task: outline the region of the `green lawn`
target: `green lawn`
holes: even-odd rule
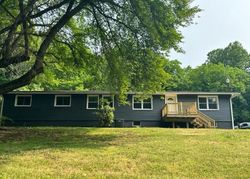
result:
[[[213,129],[209,130],[197,129],[175,129],[153,128],[135,128],[127,129],[109,128],[105,129],[101,128],[8,128],[5,130],[0,130],[0,178],[104,178],[131,178],[129,177],[138,178],[250,178],[250,131],[245,130],[219,130]]]

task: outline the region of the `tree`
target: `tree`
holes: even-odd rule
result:
[[[188,90],[191,82],[191,80],[188,75],[190,70],[191,70],[191,67],[183,68],[181,66],[181,62],[180,62],[177,60],[173,60],[171,61],[167,61],[167,62],[165,66],[165,71],[169,73],[169,78],[168,78],[165,86],[165,90],[174,91],[183,91]]]
[[[222,49],[216,49],[208,53],[208,57],[206,62],[209,63],[217,64],[220,63],[245,70],[249,70],[250,68],[250,56],[246,49],[244,49],[240,42],[235,41],[235,42],[229,44],[226,48]]]
[[[227,92],[238,91],[245,92],[247,87],[246,84],[250,83],[250,78],[248,73],[245,72],[245,71],[238,68],[234,68],[229,66],[225,66],[222,64],[204,64],[190,71],[188,75],[191,80],[192,78],[192,82],[189,87],[189,90],[196,91],[211,91],[215,92],[216,91],[220,92],[223,91]],[[230,84],[226,83],[227,79],[230,79]]]
[[[234,67],[234,70],[231,70],[227,72],[231,74],[227,76],[231,78],[234,80],[230,80],[230,88],[241,93],[241,96],[235,99],[234,100],[235,119],[239,122],[246,121],[250,121],[250,102],[249,93],[250,95],[249,79],[250,73],[249,75],[250,65],[250,56],[246,49],[244,49],[242,45],[238,42],[236,41],[237,42],[230,43],[226,48],[222,49],[217,49],[212,51],[208,53],[208,57],[207,62],[209,64],[217,64],[221,63],[228,66],[233,67]],[[236,78],[230,77],[233,74],[237,74],[237,72],[240,76]],[[216,77],[217,75],[217,79],[221,79],[219,74],[218,74],[214,76]],[[239,68],[240,69],[246,72],[245,73],[241,72],[240,72]],[[242,75],[239,74],[242,73]]]
[[[249,85],[245,93],[243,93],[233,101],[234,115],[235,121],[237,122],[241,122],[250,121],[250,90]]]
[[[12,66],[17,68],[24,63],[26,65],[25,72],[18,77],[9,81],[0,84],[0,94],[10,91],[29,84],[36,76],[44,71],[44,64],[50,65],[49,61],[50,57],[57,58],[58,53],[53,50],[59,44],[71,51],[73,61],[78,58],[80,54],[84,56],[86,62],[90,56],[91,61],[86,64],[98,63],[100,59],[103,61],[104,67],[112,76],[117,76],[117,78],[111,80],[110,83],[117,82],[112,86],[120,86],[120,91],[127,90],[132,86],[136,71],[128,71],[132,64],[136,66],[145,67],[143,73],[141,69],[138,75],[147,74],[147,69],[158,60],[153,54],[160,54],[163,52],[167,52],[172,48],[179,50],[178,43],[181,42],[182,37],[181,33],[176,29],[181,26],[185,26],[190,24],[195,13],[199,11],[198,7],[190,7],[190,0],[156,0],[152,1],[138,0],[60,0],[42,1],[29,0],[25,1],[21,0],[2,0],[0,3],[0,28],[0,68],[5,70]],[[151,84],[155,78],[151,78],[143,82],[146,84]],[[77,51],[78,42],[82,43],[80,46],[81,51]],[[147,87],[152,85],[143,85]],[[141,58],[133,58],[137,56]],[[80,61],[75,61],[76,64]]]

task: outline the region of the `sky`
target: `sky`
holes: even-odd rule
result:
[[[182,66],[186,67],[189,65],[195,67],[204,63],[207,57],[208,52],[218,48],[225,48],[230,42],[239,41],[243,46],[246,49],[250,52],[250,0],[195,0],[192,5],[197,5],[203,10],[196,17],[193,25],[180,29],[184,37],[183,41],[180,45],[185,52],[185,54],[177,53],[173,51],[169,54],[170,59],[176,59],[182,62]]]

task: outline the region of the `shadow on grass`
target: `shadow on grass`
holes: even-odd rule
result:
[[[98,133],[94,132],[99,129],[95,128],[7,128],[0,131],[0,157],[4,155],[6,156],[32,150],[51,149],[56,149],[65,150],[75,148],[85,148],[96,149],[106,147],[112,145],[111,142],[117,138],[117,134],[112,134],[104,133],[106,134]]]

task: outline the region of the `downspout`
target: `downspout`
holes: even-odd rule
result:
[[[234,129],[234,121],[233,108],[232,104],[233,94],[231,94],[230,101],[230,106],[231,116],[232,126],[233,131]]]
[[[0,119],[2,117],[3,113],[3,108],[4,102],[4,98],[1,94],[0,97],[1,98],[2,98],[1,104],[0,115]]]

